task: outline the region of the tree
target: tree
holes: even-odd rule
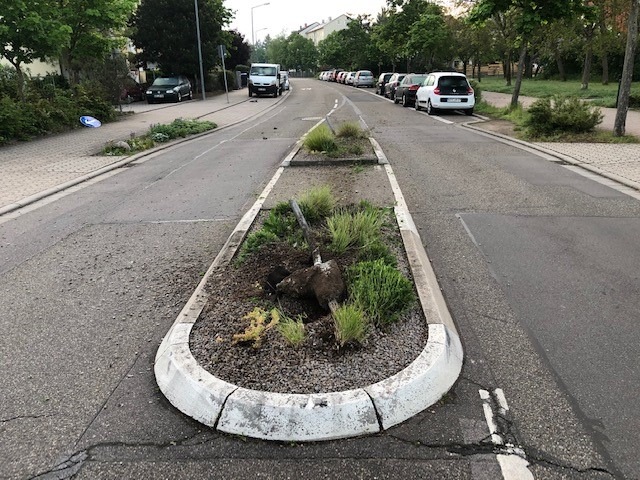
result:
[[[625,133],[626,118],[629,104],[629,99],[633,74],[635,53],[638,41],[638,22],[640,6],[640,0],[631,0],[631,9],[628,22],[627,42],[619,95],[616,115],[614,123],[614,134],[622,137]]]
[[[350,63],[350,52],[345,48],[343,36],[340,31],[334,31],[318,44],[319,64],[325,68],[338,67],[344,67]]]
[[[60,62],[62,71],[72,83],[77,83],[81,71],[86,63],[97,59],[101,61],[113,51],[122,47],[126,42],[124,31],[131,16],[137,5],[137,0],[57,0],[58,16],[70,29],[69,41],[61,51]]]
[[[451,49],[453,38],[451,32],[446,24],[442,8],[438,5],[429,3],[413,24],[409,28],[409,36],[406,47],[407,51],[413,58],[417,58],[421,64],[417,69],[430,71],[436,68],[444,66],[445,61],[451,58]]]
[[[34,60],[57,56],[68,39],[71,32],[69,27],[60,21],[54,0],[43,0],[36,2],[28,2],[24,0],[3,0],[3,5],[0,17],[0,56],[6,59],[16,70],[18,82],[18,97],[23,99],[24,75],[22,66],[33,62]]]
[[[250,46],[242,34],[235,30],[230,30],[229,34],[231,37],[231,43],[228,48],[229,54],[225,61],[226,67],[231,70],[235,69],[237,65],[246,65],[250,62],[251,52],[251,48]]]
[[[312,40],[304,37],[294,31],[287,39],[285,51],[285,61],[282,63],[290,69],[293,68],[300,68],[304,70],[311,70],[317,67],[318,52]]]
[[[520,51],[517,76],[511,101],[511,108],[515,108],[518,103],[518,99],[523,76],[528,44],[528,40],[536,28],[556,19],[567,18],[579,12],[582,6],[581,0],[478,0],[469,14],[473,22],[482,22],[497,14],[513,9],[517,12],[516,30],[519,35],[518,39]]]
[[[130,23],[132,30],[131,39],[137,47],[143,49],[139,59],[146,62],[157,62],[163,72],[189,74],[195,79],[199,76],[199,59],[196,32],[194,2],[190,0],[142,0]],[[230,34],[222,29],[231,20],[231,11],[224,7],[222,0],[198,0],[203,66],[206,73],[218,62],[217,45],[231,43]]]

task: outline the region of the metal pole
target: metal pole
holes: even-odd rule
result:
[[[220,51],[222,61],[223,71],[224,80],[227,103],[229,103],[228,89],[228,85],[226,71],[224,56],[225,57],[224,51],[224,47],[222,45]]]
[[[204,78],[204,74],[203,65],[201,44],[200,29],[199,19],[198,0],[194,0],[195,14],[196,21],[197,39],[198,50],[199,60],[199,64],[201,84],[202,100],[206,99]]]

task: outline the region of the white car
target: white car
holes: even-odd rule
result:
[[[417,91],[416,96],[415,109],[418,111],[424,108],[430,116],[440,110],[461,110],[467,115],[472,115],[475,104],[475,98],[473,90],[464,74],[455,72],[434,72],[429,74]]]

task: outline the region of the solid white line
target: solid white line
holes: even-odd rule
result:
[[[503,415],[509,410],[509,408],[503,390],[499,388],[498,388],[494,390],[496,398],[496,399],[499,405],[500,409],[499,413]]]
[[[479,390],[480,396],[483,402],[483,410],[486,421],[491,435],[493,445],[502,445],[503,441],[502,437],[497,433],[497,426],[491,406],[490,401],[490,395],[488,391],[484,390]]]

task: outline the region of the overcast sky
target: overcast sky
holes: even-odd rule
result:
[[[251,8],[268,2],[269,4],[253,9],[253,21],[256,41],[262,40],[268,33],[272,38],[282,33],[286,35],[306,24],[338,17],[340,15],[346,13],[355,15],[364,14],[369,14],[375,17],[386,4],[386,0],[260,0],[224,0],[225,6],[235,12],[235,17],[228,28],[237,30],[244,35],[247,42],[251,43],[252,39],[251,24]]]

